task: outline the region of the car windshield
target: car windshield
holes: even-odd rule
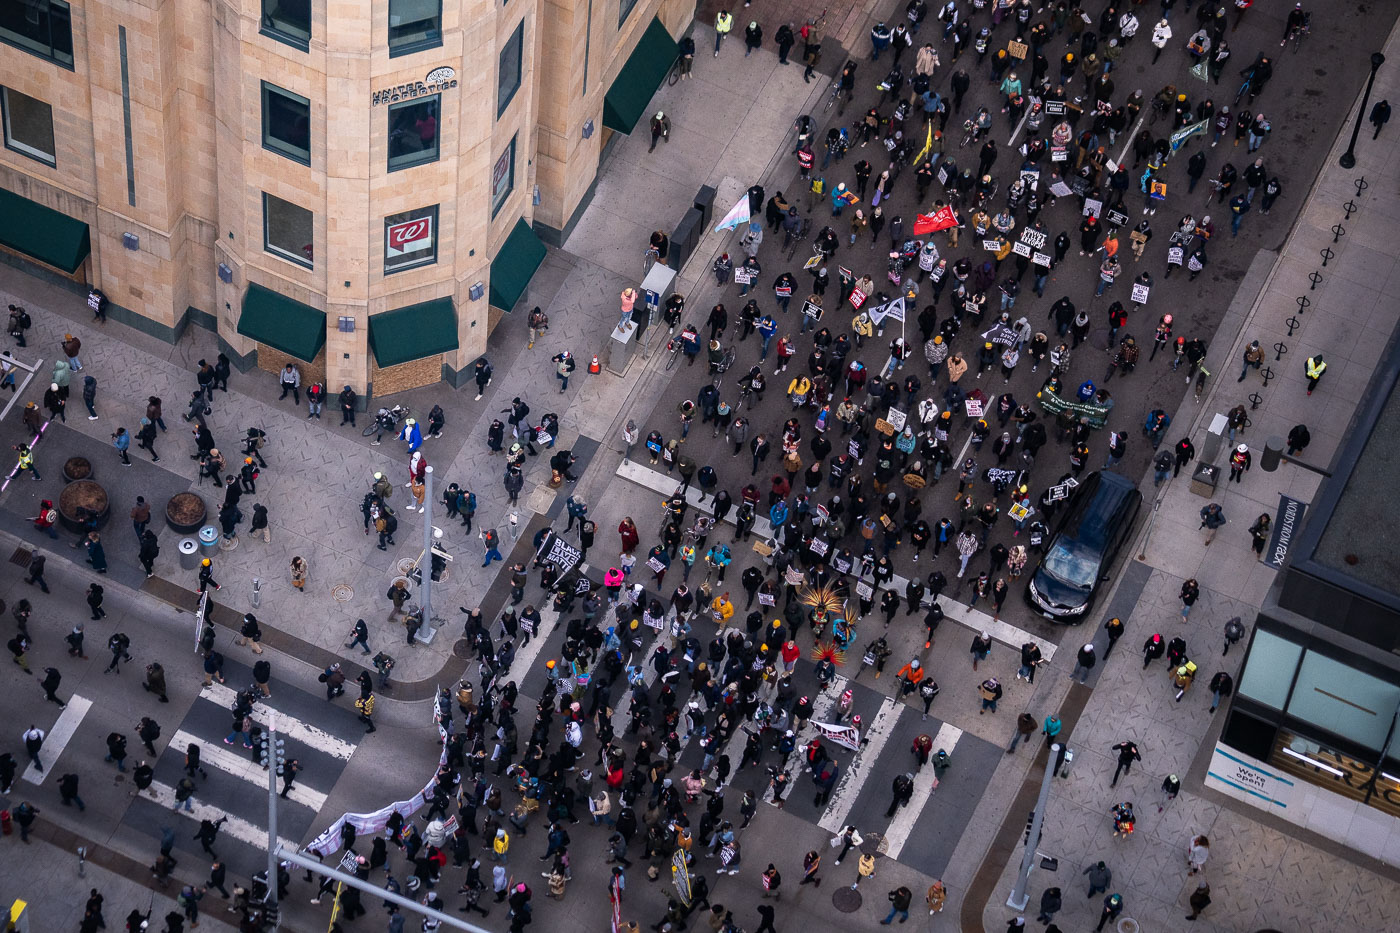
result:
[[[1044,558],[1043,567],[1046,572],[1062,583],[1085,590],[1090,590],[1097,576],[1098,562],[1085,555],[1066,547],[1064,543],[1058,543]]]

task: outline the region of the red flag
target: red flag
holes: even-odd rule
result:
[[[959,222],[951,206],[945,206],[933,214],[929,215],[919,214],[913,227],[914,236],[922,235],[957,226]]]

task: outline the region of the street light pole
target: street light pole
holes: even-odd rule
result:
[[[1339,164],[1346,169],[1351,169],[1356,165],[1355,148],[1359,133],[1373,87],[1376,74],[1379,68],[1385,61],[1384,55],[1378,51],[1370,55],[1370,73],[1359,112],[1358,112],[1347,151],[1340,157]]]
[[[276,733],[276,714],[272,712],[262,738],[262,762],[267,771],[268,806],[267,887],[266,903],[274,908],[277,904],[278,850],[277,824],[278,794],[276,784],[278,776],[283,772],[283,743]]]
[[[1058,761],[1062,746],[1058,743],[1054,743],[1050,747],[1045,770],[1038,798],[1029,829],[1021,866],[1016,883],[1007,901],[1007,906],[1017,911],[1023,911],[1028,903],[1027,885],[1029,877],[1042,831],[1052,777]]]

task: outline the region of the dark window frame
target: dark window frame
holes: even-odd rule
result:
[[[508,40],[504,43],[498,56],[497,94],[498,94],[497,119],[502,116],[520,90],[523,81],[524,39],[524,19],[522,18]],[[505,91],[508,56],[513,54],[514,58],[514,67],[509,91]]]
[[[304,52],[309,51],[309,42],[313,33],[310,0],[306,0],[307,6],[306,35],[302,36],[297,32],[292,32],[280,27],[269,11],[269,4],[280,9],[282,3],[277,0],[260,0],[260,34]]]
[[[51,168],[56,167],[56,155],[57,147],[53,121],[53,106],[47,102],[31,96],[8,86],[0,86],[0,138],[5,148]],[[12,142],[13,135],[10,127],[11,106],[9,98],[11,94],[16,94],[38,104],[48,107],[49,115],[50,139],[53,149],[48,158],[44,157],[39,150],[22,141]]]
[[[310,100],[282,87],[263,80],[260,87],[261,127],[261,143],[263,148],[297,163],[310,166],[312,153],[311,144],[311,115]],[[304,107],[307,124],[307,144],[304,156],[299,148],[294,144],[270,135],[269,103],[270,97],[276,95],[284,100]]]
[[[441,204],[432,205],[403,211],[393,215],[386,215],[384,219],[384,236],[385,248],[383,274],[386,276],[438,263],[441,229],[439,220]],[[391,268],[391,260],[388,254],[388,231],[393,224],[405,222],[425,215],[432,217],[433,229],[433,239],[430,256],[402,260]]]
[[[619,0],[619,14],[617,27],[619,31],[623,28],[631,14],[638,4],[638,0]]]
[[[392,133],[395,114],[405,109],[430,104],[435,107],[434,118],[436,125],[431,158],[414,158],[412,157],[428,150],[421,150],[417,153],[408,153],[395,156],[391,153],[386,155],[387,171],[394,172],[436,162],[441,160],[442,110],[442,94],[427,95],[393,103],[386,109],[390,146],[393,140]],[[399,164],[394,163],[395,157],[401,160]]]
[[[262,204],[263,252],[307,269],[314,269],[314,212],[264,191],[262,195]],[[269,199],[274,200],[303,211],[311,217],[312,239],[312,257],[308,259],[301,250],[289,250],[282,246],[274,245],[271,241]]]
[[[498,159],[493,162],[493,174],[491,216],[493,220],[508,202],[516,187],[516,170],[518,133],[513,135],[511,141]],[[506,172],[508,184],[504,192],[500,195],[498,201],[494,186],[494,174],[496,165],[500,163],[501,159],[508,157],[508,164]]]
[[[0,42],[22,50],[71,71],[75,71],[75,57],[72,38],[72,25],[71,4],[63,0],[10,0],[15,8],[22,8],[26,2],[31,3],[43,13],[47,15],[48,38],[43,47],[38,48],[20,38],[15,38],[0,27]],[[61,56],[57,50],[54,41],[54,24],[53,11],[57,8],[61,9],[67,35],[66,48]],[[47,47],[47,52],[41,49]]]
[[[429,49],[441,47],[444,41],[442,24],[443,14],[443,5],[442,0],[436,0],[437,12],[435,20],[437,27],[423,37],[404,41],[396,47],[393,34],[394,26],[391,21],[387,22],[389,31],[388,42],[390,58],[400,57]],[[395,0],[389,0],[389,17],[392,18]]]

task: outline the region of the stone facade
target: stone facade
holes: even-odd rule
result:
[[[502,310],[488,308],[490,261],[521,217],[549,233],[566,230],[588,201],[607,133],[601,126],[603,97],[653,16],[679,35],[695,9],[690,0],[639,0],[619,27],[619,0],[449,0],[441,5],[438,41],[406,54],[390,55],[391,0],[355,3],[311,0],[309,41],[285,41],[268,28],[278,0],[99,0],[70,7],[73,67],[6,43],[0,45],[0,85],[52,106],[54,147],[52,167],[9,146],[0,150],[0,186],[89,224],[92,255],[75,277],[105,291],[115,317],[169,341],[189,322],[216,322],[220,339],[240,364],[269,368],[269,348],[237,332],[244,294],[253,282],[327,313],[327,342],[320,360],[328,384],[383,394],[368,341],[368,316],[437,298],[452,297],[457,315],[459,349],[425,364],[391,368],[394,391],[471,366]],[[396,89],[402,100],[438,95],[437,160],[390,172],[390,111]],[[434,262],[386,275],[386,217],[437,205]],[[309,159],[292,158],[264,145],[264,84],[307,100]],[[310,212],[308,243],[296,245],[309,265],[264,249],[265,195]],[[519,89],[498,109],[499,63],[518,28],[522,33]],[[493,205],[493,178],[503,166],[514,178],[510,193]],[[127,233],[140,237],[138,250],[122,246]],[[342,315],[355,319],[353,332],[337,328]],[[477,282],[488,290],[476,301],[469,294]],[[591,119],[598,130],[585,140],[582,127]],[[514,164],[502,160],[514,145]]]

